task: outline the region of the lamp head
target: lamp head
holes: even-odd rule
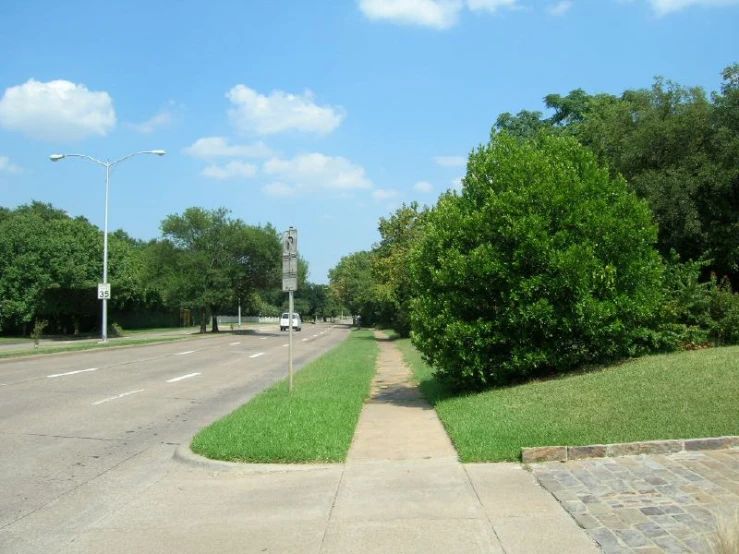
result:
[[[53,154],[49,157],[52,162],[55,162],[60,160],[64,158],[66,156],[63,154]]]
[[[152,150],[151,153],[160,156],[164,156],[166,153],[166,151],[162,150]]]

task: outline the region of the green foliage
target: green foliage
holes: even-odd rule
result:
[[[340,304],[344,305],[355,315],[361,315],[364,326],[373,325],[377,304],[376,292],[372,275],[372,264],[373,254],[369,251],[361,251],[342,258],[335,268],[329,271],[330,286],[331,292]]]
[[[66,213],[47,204],[35,202],[6,213],[0,222],[0,329],[22,329],[36,318],[42,315],[50,320],[67,316],[79,318],[89,317],[91,305],[72,301],[76,296],[87,293],[93,296],[98,277],[102,272],[102,237],[98,229],[82,218],[71,219]]]
[[[440,378],[456,389],[475,389],[506,384],[546,373],[567,371],[585,364],[637,355],[669,345],[657,331],[662,307],[662,263],[654,247],[656,232],[648,206],[629,191],[623,178],[611,179],[607,170],[599,167],[593,154],[572,139],[541,134],[536,141],[523,142],[507,135],[498,135],[471,155],[461,197],[448,192],[426,218],[425,232],[411,260],[414,294],[411,317],[414,343],[438,372]]]
[[[707,269],[739,278],[739,129],[739,63],[724,69],[721,90],[710,97],[699,87],[685,87],[658,77],[650,89],[625,90],[620,97],[607,94],[590,95],[578,88],[565,96],[552,94],[545,96],[545,104],[554,114],[545,120],[540,112],[521,111],[516,117],[506,113],[498,118],[496,127],[524,138],[532,137],[539,129],[575,137],[597,155],[600,162],[608,166],[614,175],[622,174],[637,193],[648,201],[659,228],[657,247],[666,258],[673,249],[684,260],[713,259]]]
[[[428,208],[421,209],[415,201],[408,205],[404,204],[388,218],[381,218],[379,224],[381,240],[374,248],[371,263],[373,281],[375,286],[377,323],[384,326],[389,326],[401,336],[407,338],[410,334],[410,316],[411,282],[408,260],[412,247],[422,236],[424,218],[428,212]]]
[[[33,329],[31,333],[31,338],[33,339],[35,347],[38,347],[40,339],[44,330],[48,327],[48,322],[45,320],[37,320],[34,325]]]
[[[733,291],[730,282],[725,278],[718,282],[714,276],[711,281],[709,312],[710,316],[709,325],[709,337],[714,344],[721,345],[734,345],[739,344],[739,295]]]
[[[230,219],[226,209],[207,210],[200,208],[189,208],[182,214],[169,215],[161,224],[163,239],[152,244],[148,249],[145,262],[148,279],[162,290],[166,302],[172,306],[199,310],[201,315],[201,331],[205,331],[207,309],[215,317],[223,307],[233,305],[238,298],[247,298],[258,289],[276,285],[278,280],[281,248],[280,238],[272,226],[250,226],[238,219]],[[218,331],[215,322],[213,330]]]
[[[120,324],[114,322],[110,325],[109,336],[114,337],[120,337],[124,335],[124,330]]]
[[[689,350],[714,345],[732,345],[739,344],[739,295],[733,292],[731,284],[726,276],[719,281],[713,273],[708,281],[700,281],[700,273],[707,262],[699,261],[680,263],[677,255],[673,253],[666,267],[665,276],[665,290],[667,300],[663,317],[664,329],[672,331],[680,348]]]
[[[332,303],[328,285],[318,284],[308,282],[304,282],[299,285],[299,289],[295,294],[295,311],[302,314],[304,320],[329,317],[336,315],[336,304]]]

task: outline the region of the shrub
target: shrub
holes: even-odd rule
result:
[[[667,299],[663,316],[665,332],[673,331],[680,349],[692,349],[715,345],[728,345],[739,344],[739,296],[733,290],[728,278],[724,276],[720,281],[712,274],[709,281],[700,281],[701,270],[707,265],[703,260],[680,263],[674,252],[667,263],[664,280],[665,291]]]
[[[40,339],[44,331],[48,325],[48,322],[45,320],[36,320],[33,329],[31,333],[31,338],[33,339],[35,348],[38,348]]]
[[[666,301],[662,318],[664,322],[662,329],[663,333],[671,335],[674,343],[681,350],[691,350],[705,347],[709,345],[710,315],[709,311],[713,286],[711,282],[700,282],[700,274],[707,264],[704,260],[681,262],[676,252],[672,251],[667,260],[664,275],[664,286]]]
[[[708,322],[709,337],[714,344],[721,345],[728,345],[739,344],[739,296],[733,291],[729,280],[725,277],[719,282],[713,275],[710,284],[710,296],[708,312],[710,318]]]
[[[447,192],[428,216],[425,232],[410,257],[414,296],[411,312],[413,342],[442,379],[456,389],[474,389],[502,385],[547,373],[566,371],[585,364],[605,361],[669,347],[671,340],[658,330],[664,302],[662,284],[664,266],[654,247],[657,231],[648,205],[630,192],[623,178],[610,178],[607,170],[598,166],[595,156],[572,139],[542,135],[526,143],[501,134],[471,154],[462,193]]]

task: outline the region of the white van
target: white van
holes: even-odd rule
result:
[[[302,322],[299,313],[293,313],[292,324],[292,328],[297,331],[301,331],[302,327]],[[282,314],[280,321],[280,330],[283,331],[288,330],[289,322],[289,313],[286,312]]]

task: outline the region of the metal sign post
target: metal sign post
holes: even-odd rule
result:
[[[294,310],[294,300],[293,293],[298,287],[298,260],[297,237],[297,230],[290,226],[288,231],[283,234],[283,291],[289,292],[289,300],[288,312],[289,352],[288,366],[289,380],[289,392],[292,392],[293,384],[293,332]]]
[[[289,326],[289,358],[288,362],[289,384],[288,392],[292,392],[293,386],[293,321],[294,301],[293,292],[291,289],[289,292],[289,312],[290,316],[288,320]]]

